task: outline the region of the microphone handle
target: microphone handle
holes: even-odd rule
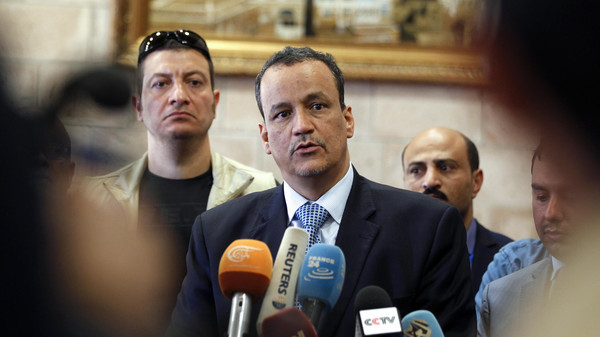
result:
[[[316,330],[318,327],[322,312],[325,306],[324,302],[316,298],[308,297],[302,301],[302,310],[310,320]]]
[[[251,314],[252,299],[248,294],[241,292],[235,292],[232,297],[232,301],[230,317],[228,328],[227,337],[244,337],[248,336]]]

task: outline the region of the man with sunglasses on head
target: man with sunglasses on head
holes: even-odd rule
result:
[[[146,153],[138,160],[116,171],[103,176],[90,178],[86,183],[87,192],[102,205],[112,206],[122,212],[134,230],[140,233],[148,231],[164,231],[165,235],[173,236],[178,244],[176,255],[173,288],[170,295],[174,306],[177,292],[185,274],[185,256],[194,219],[198,214],[234,198],[276,186],[274,174],[254,169],[218,154],[211,150],[208,134],[209,129],[216,115],[216,108],[221,94],[214,86],[214,70],[208,47],[202,37],[191,31],[180,30],[155,32],[146,37],[140,45],[137,64],[137,93],[131,98],[138,120],[146,125],[148,147]],[[167,309],[169,314],[172,307]]]

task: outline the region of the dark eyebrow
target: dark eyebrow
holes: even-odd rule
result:
[[[194,75],[199,75],[204,79],[206,80],[207,78],[205,73],[199,70],[195,70],[188,72],[184,74],[184,77],[188,77]]]
[[[281,102],[271,105],[271,106],[268,112],[270,116],[273,111],[277,111],[283,108],[290,108],[290,104],[286,102]]]
[[[531,185],[532,189],[539,190],[546,190],[548,189],[544,187],[534,183]]]
[[[421,161],[414,161],[416,162],[412,162],[408,163],[407,167],[414,166],[421,166],[425,165],[425,162]]]
[[[307,95],[304,99],[304,101],[309,101],[317,99],[320,99],[329,100],[329,96],[320,91],[319,92],[311,93]]]
[[[436,159],[432,161],[436,164],[438,164],[451,163],[457,165],[458,165],[458,162],[456,160],[449,158],[443,158],[441,159]]]

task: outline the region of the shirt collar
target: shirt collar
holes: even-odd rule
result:
[[[354,173],[350,162],[349,168],[343,178],[339,181],[329,190],[317,200],[315,202],[324,207],[329,213],[332,218],[339,224],[341,221],[345,207],[353,182]],[[297,192],[285,181],[283,183],[284,196],[286,203],[288,218],[288,224],[293,218],[297,209],[302,205],[309,201]]]
[[[564,263],[553,256],[551,256],[552,265],[553,269],[551,277],[551,281],[554,281],[554,279],[556,276],[559,270],[564,267],[565,264]]]

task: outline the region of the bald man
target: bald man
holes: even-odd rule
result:
[[[402,155],[405,188],[432,196],[456,207],[462,216],[467,233],[467,245],[470,258],[473,289],[473,293],[477,292],[483,275],[488,265],[493,259],[494,254],[504,245],[512,240],[506,236],[490,231],[481,225],[473,216],[473,200],[477,195],[483,183],[483,172],[479,167],[479,158],[477,149],[472,141],[460,132],[448,128],[436,127],[425,130],[416,136],[404,149]]]

